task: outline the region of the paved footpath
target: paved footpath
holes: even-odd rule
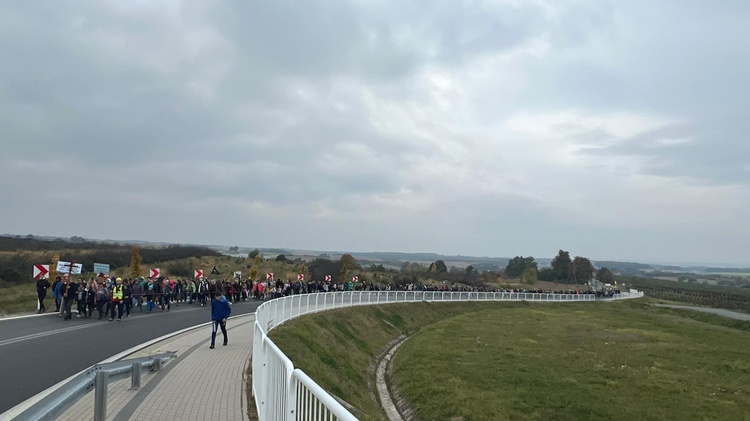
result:
[[[107,420],[119,421],[130,420],[248,420],[248,410],[246,373],[251,355],[254,315],[230,319],[227,324],[229,340],[228,346],[222,346],[222,336],[220,330],[217,336],[215,349],[209,349],[211,329],[210,325],[187,332],[148,347],[127,358],[135,358],[172,351],[177,353],[177,358],[163,366],[159,373],[143,372],[140,390],[130,390],[130,378],[113,382],[108,386]],[[65,421],[93,420],[94,395],[91,391],[58,419]]]

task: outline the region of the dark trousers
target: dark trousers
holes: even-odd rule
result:
[[[64,299],[64,308],[65,314],[64,319],[67,320],[72,318],[72,311],[71,313],[73,302],[76,301],[72,298],[68,299]]]
[[[42,293],[38,293],[38,298],[39,312],[45,312],[46,310],[44,303],[44,300],[46,296],[46,291]]]
[[[218,328],[220,327],[222,333],[224,338],[224,343],[226,344],[228,340],[226,327],[226,323],[222,323],[222,321],[220,320],[213,320],[212,327],[211,346],[215,346],[215,341]]]
[[[96,305],[99,316],[99,320],[100,319],[107,313],[107,307],[106,309],[107,302],[103,300],[99,300]]]
[[[121,302],[111,302],[110,305],[110,318],[114,320],[115,314],[115,308],[117,308],[117,311],[118,319],[122,319],[123,313],[123,303]]]

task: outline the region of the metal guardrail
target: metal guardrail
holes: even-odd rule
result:
[[[54,420],[60,416],[81,398],[91,391],[95,390],[94,407],[94,421],[105,421],[107,417],[107,394],[109,382],[131,377],[131,389],[140,389],[142,370],[149,367],[152,372],[160,371],[163,362],[177,357],[173,351],[161,354],[140,358],[95,365],[78,374],[63,385],[33,404],[13,419],[18,420]]]
[[[335,421],[357,421],[356,417],[326,391],[299,369],[295,369],[293,363],[273,342],[267,335],[272,329],[289,320],[308,314],[337,308],[364,305],[412,302],[504,301],[565,302],[591,302],[600,301],[595,294],[570,294],[503,292],[443,292],[421,291],[357,291],[353,292],[318,293],[288,296],[265,302],[257,309],[253,336],[252,389],[260,421],[297,420]],[[644,296],[642,291],[620,293],[600,300],[605,301],[638,298]]]

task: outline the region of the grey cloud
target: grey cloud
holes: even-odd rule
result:
[[[444,144],[471,147],[461,141],[485,130],[475,121],[494,123],[517,111],[530,113],[560,110],[622,111],[663,116],[675,124],[629,139],[617,139],[602,128],[564,141],[598,146],[581,152],[604,159],[625,156],[648,157],[646,172],[714,184],[749,184],[747,128],[748,86],[747,9],[743,2],[578,2],[567,6],[551,2],[552,14],[537,2],[374,2],[286,1],[272,2],[184,2],[172,14],[115,3],[65,2],[51,6],[38,2],[0,2],[0,109],[0,131],[4,152],[0,159],[0,193],[13,199],[0,204],[5,220],[1,230],[157,240],[274,245],[339,249],[391,249],[489,255],[545,252],[539,238],[574,246],[593,257],[627,258],[636,254],[623,245],[609,245],[580,221],[560,217],[554,202],[542,203],[511,194],[483,195],[475,185],[446,187],[421,165],[434,164],[446,173],[468,171]],[[452,73],[459,83],[468,80],[476,61],[513,52],[537,38],[548,42],[549,50],[538,56],[506,59],[526,81],[517,95],[503,96],[487,86],[482,98],[462,98],[473,110],[449,104],[462,128],[416,115],[416,109],[434,107],[433,93],[423,79],[425,70]],[[414,211],[383,211],[382,216],[356,214],[373,196],[388,198],[402,190],[414,195],[410,200],[437,195],[436,205]],[[640,252],[672,257],[702,241],[695,240],[670,254],[638,240],[649,233],[598,227],[622,243],[638,244]],[[398,109],[399,120],[387,131],[373,122],[373,105]],[[479,183],[483,177],[520,177],[475,169],[466,183]],[[255,201],[280,210],[266,215],[249,209]],[[654,147],[664,138],[690,138],[688,143]],[[322,203],[336,216],[317,217],[311,209]],[[90,207],[101,198],[118,205],[104,210]],[[566,168],[539,168],[564,180]],[[223,213],[211,229],[201,225],[219,210]],[[54,197],[54,207],[34,206],[43,197]],[[282,209],[311,211],[292,219]],[[493,151],[469,150],[472,154],[494,156]],[[525,189],[542,189],[523,179]],[[430,141],[419,137],[418,131],[429,132]],[[583,186],[582,198],[595,196]],[[675,231],[665,225],[662,238]]]

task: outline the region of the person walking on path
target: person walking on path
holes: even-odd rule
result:
[[[139,279],[136,279],[131,288],[132,296],[132,307],[134,311],[136,307],[139,309],[139,313],[143,311],[141,298],[143,291],[143,286]]]
[[[61,276],[57,276],[53,284],[52,288],[56,306],[56,310],[55,311],[61,315],[62,294],[61,291],[64,284],[62,280]]]
[[[62,308],[64,315],[63,320],[70,320],[72,317],[72,313],[71,311],[72,305],[76,298],[77,294],[78,285],[72,281],[70,277],[66,278],[64,286],[62,290],[63,305]]]
[[[36,284],[37,293],[38,297],[38,314],[46,312],[46,308],[44,302],[47,293],[47,289],[50,288],[50,284],[47,279],[39,279]]]
[[[109,321],[113,321],[115,316],[115,311],[117,308],[117,320],[120,321],[123,315],[123,292],[122,278],[116,278],[116,284],[112,288],[110,302],[110,316]]]
[[[217,330],[220,327],[224,338],[223,345],[226,346],[228,341],[226,326],[227,319],[231,314],[231,308],[225,297],[221,293],[217,291],[211,303],[212,327],[211,344],[209,349],[214,349]]]

